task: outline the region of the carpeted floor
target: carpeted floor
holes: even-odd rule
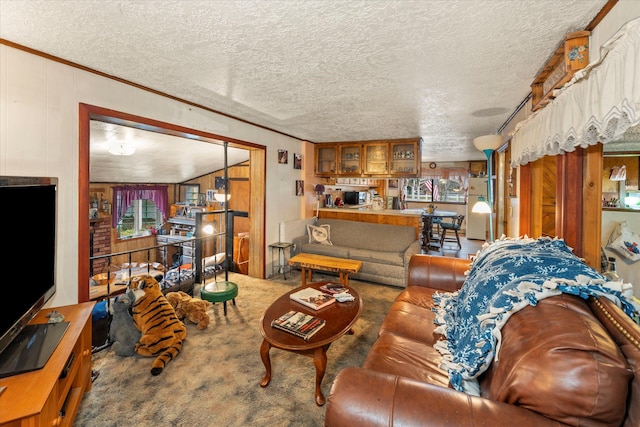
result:
[[[259,353],[262,340],[259,330],[260,317],[271,302],[300,283],[300,272],[295,272],[285,280],[261,280],[238,274],[229,273],[229,279],[239,285],[239,293],[235,306],[228,304],[228,315],[224,317],[222,304],[216,304],[210,311],[211,323],[207,329],[198,331],[193,324],[188,324],[188,335],[181,354],[167,365],[164,371],[155,377],[150,374],[152,358],[130,357],[119,357],[109,348],[93,354],[93,369],[99,373],[91,389],[84,397],[75,422],[75,426],[190,426],[323,426],[324,408],[314,404],[314,384],[315,368],[311,358],[271,348],[272,380],[265,389],[258,384],[266,372]],[[363,300],[363,310],[352,335],[347,335],[334,342],[328,352],[328,363],[322,386],[323,393],[328,397],[331,385],[338,372],[344,367],[361,365],[375,339],[384,316],[401,289],[351,280],[349,284],[358,291]],[[313,280],[323,279],[317,276]]]

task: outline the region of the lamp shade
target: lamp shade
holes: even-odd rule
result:
[[[495,150],[499,148],[503,143],[503,139],[501,135],[485,135],[478,137],[474,138],[473,143],[476,148],[480,151],[489,150]]]
[[[472,212],[475,213],[491,214],[491,208],[489,204],[486,199],[482,196],[479,196],[477,201],[472,208]]]
[[[610,180],[613,181],[625,181],[626,179],[626,166],[624,165],[620,167],[613,167],[610,176]]]
[[[225,193],[215,193],[214,196],[215,200],[222,203],[229,200],[231,196],[230,194],[226,194],[226,198],[225,195]]]
[[[325,186],[321,184],[317,184],[314,186],[314,190],[317,194],[321,194],[325,192]]]

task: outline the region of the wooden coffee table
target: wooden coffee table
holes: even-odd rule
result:
[[[318,288],[327,282],[318,282],[294,289],[280,297],[267,308],[261,319],[260,330],[263,340],[260,350],[261,357],[266,369],[266,374],[260,383],[260,387],[266,387],[270,381],[272,373],[269,351],[273,347],[312,357],[316,368],[315,385],[315,401],[318,406],[325,405],[325,398],[321,389],[321,383],[325,373],[327,362],[327,351],[332,343],[349,332],[359,316],[362,309],[363,303],[355,289],[350,288],[350,293],[356,298],[351,302],[336,302],[327,307],[316,311],[294,301],[289,298],[290,294],[306,287]],[[271,327],[271,322],[290,310],[294,310],[313,315],[326,320],[326,325],[307,341],[294,335]]]
[[[312,282],[313,270],[333,272],[339,272],[340,281],[346,288],[348,285],[349,277],[349,273],[357,273],[360,269],[362,265],[361,261],[346,259],[314,254],[300,253],[291,258],[288,262],[292,266],[301,268],[302,274],[302,286],[304,287],[307,281]]]

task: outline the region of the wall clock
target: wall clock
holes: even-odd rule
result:
[[[429,166],[431,169],[435,169],[437,166],[438,165],[434,162],[431,162],[429,165]]]

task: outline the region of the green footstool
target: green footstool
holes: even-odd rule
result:
[[[224,315],[227,316],[227,307],[226,302],[231,299],[235,306],[235,298],[238,294],[238,287],[235,283],[227,281],[218,281],[207,284],[200,292],[201,299],[214,303],[219,302],[223,302],[224,306]]]

